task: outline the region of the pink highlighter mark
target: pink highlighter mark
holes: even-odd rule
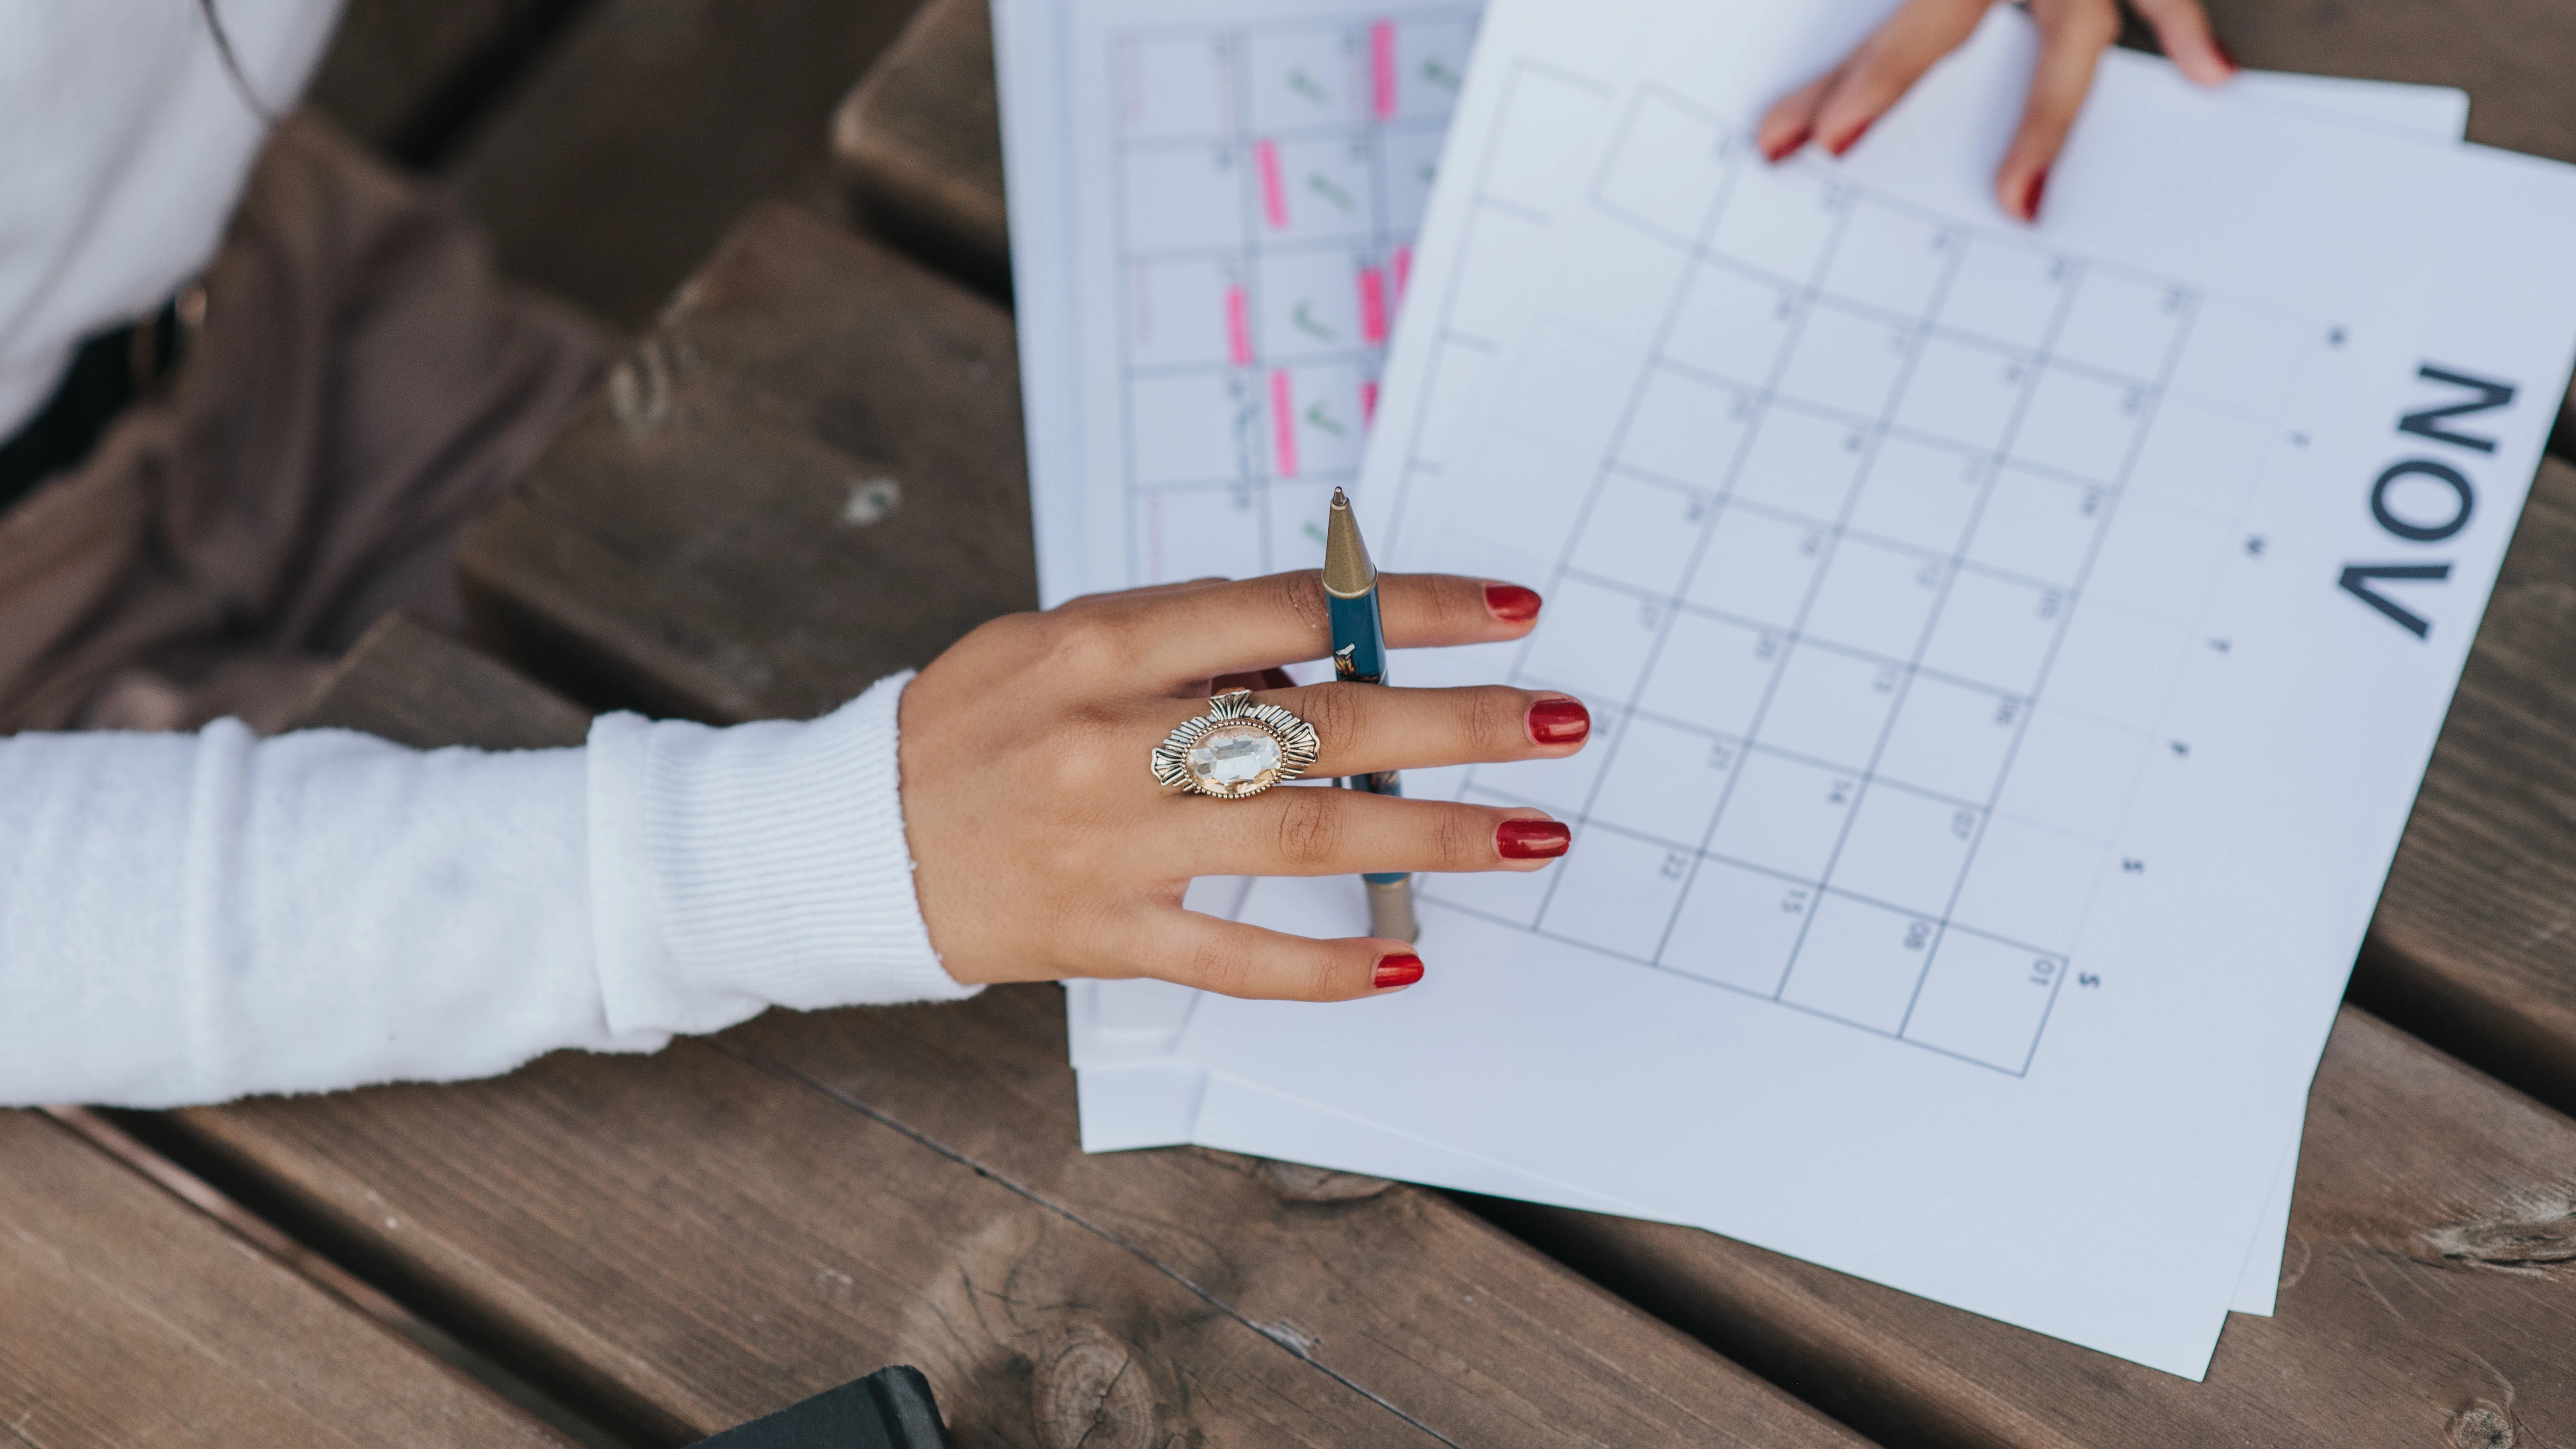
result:
[[[1400,246],[1394,251],[1393,262],[1395,277],[1395,299],[1400,306],[1408,288],[1411,257],[1410,246]]]
[[[1358,277],[1361,333],[1364,341],[1371,345],[1383,345],[1387,337],[1387,312],[1384,276],[1380,268],[1371,267],[1360,270]]]
[[[1238,285],[1227,288],[1225,306],[1230,358],[1236,366],[1249,366],[1253,360],[1247,294],[1244,287]]]
[[[1265,139],[1256,143],[1255,151],[1257,167],[1262,190],[1265,215],[1269,226],[1275,230],[1286,230],[1288,223],[1287,203],[1276,142]]]
[[[1374,412],[1378,402],[1379,392],[1379,383],[1375,381],[1366,381],[1361,384],[1361,399],[1363,407],[1364,424],[1373,424]]]
[[[1375,114],[1380,121],[1393,120],[1397,111],[1397,66],[1395,25],[1391,21],[1379,20],[1371,26],[1371,41],[1374,105]]]
[[[1283,369],[1274,369],[1270,376],[1270,387],[1274,437],[1276,472],[1279,477],[1295,477],[1298,472],[1298,462],[1293,390],[1289,373]]]

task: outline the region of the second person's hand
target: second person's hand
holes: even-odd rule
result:
[[[1993,0],[1905,0],[1895,13],[1838,65],[1775,104],[1760,123],[1756,141],[1775,162],[1811,142],[1841,156],[1939,60],[1970,37]],[[2039,31],[2040,45],[2023,119],[1994,178],[1995,194],[2004,211],[2024,221],[2036,220],[2048,176],[2086,96],[2098,61],[2120,32],[2119,0],[2028,0],[2027,8]],[[2199,0],[2130,0],[2155,32],[2162,49],[2187,78],[2206,87],[2234,76],[2237,66],[2216,41]]]

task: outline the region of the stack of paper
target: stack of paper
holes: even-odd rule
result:
[[[2270,1310],[2306,1088],[2568,374],[2576,284],[2553,250],[2576,216],[2567,168],[2458,144],[2466,101],[2456,93],[2256,74],[2203,94],[2148,57],[2112,54],[2031,228],[1998,213],[1988,183],[2020,108],[2034,45],[2023,15],[2003,6],[1848,156],[1766,163],[1748,142],[1763,107],[1843,54],[1887,9],[1873,0],[1495,0],[1471,49],[1461,6],[997,0],[1032,455],[1046,596],[1313,563],[1322,494],[1351,481],[1382,565],[1516,579],[1549,599],[1525,644],[1400,657],[1407,685],[1505,680],[1585,698],[1596,734],[1573,760],[1408,774],[1410,794],[1541,806],[1576,826],[1569,859],[1537,875],[1420,877],[1427,980],[1392,998],[1333,1006],[1238,1002],[1141,981],[1068,988],[1087,1147],[1200,1144],[1703,1227],[2185,1375],[2203,1373],[2228,1309]],[[1309,935],[1366,933],[1356,881],[1200,881],[1193,906]]]

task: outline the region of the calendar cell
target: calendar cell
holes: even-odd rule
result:
[[[1821,879],[1857,797],[1860,781],[1856,774],[1794,759],[1756,746],[1748,749],[1734,784],[1722,806],[1707,848],[1711,854],[1806,881]]]
[[[1676,594],[1713,506],[1707,494],[1613,470],[1596,491],[1570,561],[1573,568],[1602,579],[1619,581],[1653,593]]]
[[[1939,928],[1937,921],[1828,891],[1821,898],[1783,986],[1780,1000],[1848,1023],[1893,1036],[1903,1024]]]
[[[1868,769],[1907,675],[1903,665],[1803,642],[1791,649],[1755,735],[1765,746],[1795,753],[1851,771]]]
[[[1574,843],[1565,860],[1551,869],[1559,875],[1537,927],[1548,932],[1557,918],[1580,923],[1578,938],[1587,945],[1641,962],[1652,962],[1694,859],[1688,850],[1595,825],[1576,828]]]
[[[1823,527],[1741,507],[1722,507],[1699,564],[1684,594],[1688,602],[1739,621],[1786,630],[1796,624],[1824,551],[1829,532]]]
[[[2064,959],[1953,928],[1943,935],[1903,1029],[1904,1038],[2015,1074],[2025,1071],[2044,1018],[2067,967]]]
[[[1698,865],[1663,944],[1659,965],[1761,997],[1777,993],[1820,892],[1812,884],[1705,858]]]
[[[1972,845],[1983,823],[1983,811],[1879,780],[1868,785],[1829,877],[1831,887],[1901,909],[1938,918],[1947,914]]]
[[[1591,818],[1683,850],[1695,851],[1708,830],[1719,799],[1741,756],[1742,742],[1645,718],[1632,718],[1610,757],[1597,794],[1586,813]]]

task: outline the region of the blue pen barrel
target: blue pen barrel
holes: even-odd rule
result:
[[[1353,599],[1326,593],[1334,648],[1333,661],[1337,681],[1373,684],[1385,682],[1385,644],[1376,589]],[[1389,771],[1342,778],[1342,786],[1382,795],[1401,796],[1400,774]],[[1407,880],[1406,873],[1373,873],[1362,876],[1370,885],[1387,886]]]
[[[1334,648],[1333,663],[1338,681],[1374,684],[1384,683],[1386,669],[1384,640],[1376,590],[1372,587],[1367,593],[1353,599],[1326,594]]]

